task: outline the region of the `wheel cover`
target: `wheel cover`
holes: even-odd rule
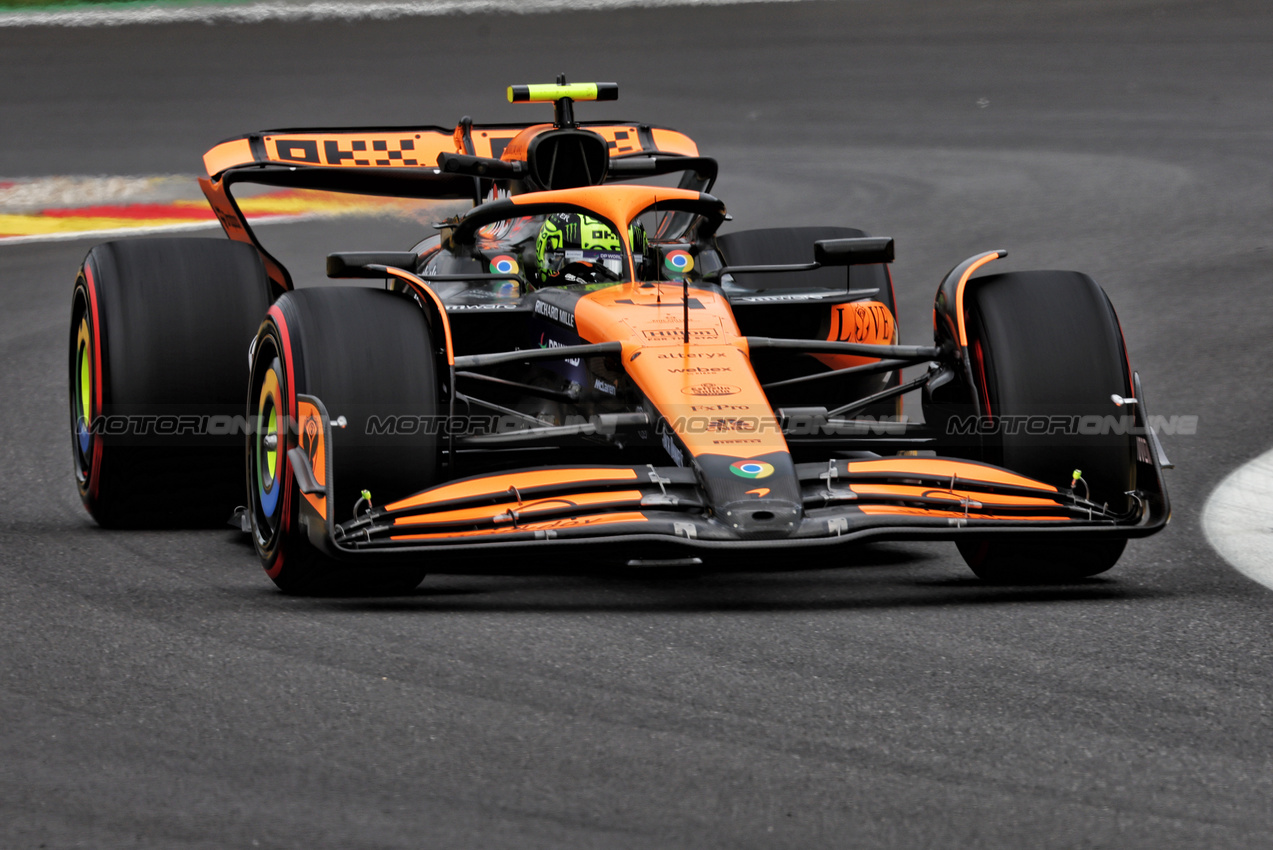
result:
[[[247,473],[251,502],[251,516],[254,541],[263,558],[273,558],[285,527],[289,501],[285,491],[290,486],[285,457],[288,447],[291,421],[285,398],[286,380],[276,341],[268,335],[260,340],[252,370],[250,422],[252,433],[248,441]]]
[[[88,322],[82,318],[77,335],[77,355],[76,386],[73,395],[73,401],[75,405],[75,426],[80,466],[87,471],[91,441],[92,381],[92,365],[90,352]]]
[[[280,415],[281,395],[275,359],[263,377],[258,397],[253,439],[253,466],[256,488],[255,494],[261,517],[272,531],[277,525],[277,514],[282,486],[278,475],[280,454],[285,444],[285,438],[280,427]]]
[[[100,388],[97,384],[94,351],[94,330],[91,320],[89,294],[81,287],[77,287],[74,301],[68,359],[69,408],[73,458],[76,480],[82,498],[91,499],[95,485],[93,481],[95,455],[101,452],[100,440],[93,432],[94,418],[100,411],[95,410],[94,404],[100,404]]]

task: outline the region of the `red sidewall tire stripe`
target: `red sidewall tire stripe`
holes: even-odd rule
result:
[[[93,408],[88,417],[91,426],[96,417],[104,412],[103,393],[102,331],[100,321],[100,311],[91,261],[86,261],[83,267],[85,286],[89,299],[90,321],[90,332],[93,348],[93,372],[94,376],[93,397]],[[87,485],[87,499],[93,501],[97,499],[103,448],[101,434],[90,439],[91,455]]]

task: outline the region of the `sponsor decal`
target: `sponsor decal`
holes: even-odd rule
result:
[[[612,127],[594,128],[595,132],[607,139],[607,146],[612,156],[638,152],[643,149],[636,129],[631,127],[621,129]]]
[[[298,400],[298,442],[308,459],[315,481],[322,486],[326,484],[326,468],[325,437],[322,421],[316,407],[307,401]],[[326,517],[326,498],[320,495],[304,494],[304,496],[325,519]],[[281,452],[278,458],[279,462],[286,463]],[[279,437],[283,436],[280,430]]]
[[[739,477],[749,479],[760,479],[768,477],[774,473],[774,467],[767,462],[752,460],[739,460],[730,465],[730,472]]]
[[[666,369],[669,373],[678,374],[713,374],[723,372],[733,372],[732,367],[695,367],[673,368]]]
[[[657,355],[659,359],[679,359],[696,358],[707,359],[722,358],[727,356],[725,352],[671,352],[667,353],[662,353]]]
[[[753,432],[758,430],[758,423],[754,419],[742,418],[711,418],[707,424],[707,430],[719,432],[729,431],[748,432]]]
[[[690,407],[691,412],[722,412],[726,411],[737,412],[742,412],[751,409],[751,405],[712,404],[695,404]]]
[[[330,137],[265,137],[268,155],[270,146],[274,148],[273,160],[317,165],[392,166],[420,166],[414,138],[387,136],[360,138]],[[321,159],[319,145],[321,141]]]
[[[716,445],[752,444],[758,444],[764,442],[760,439],[756,438],[749,439],[745,438],[738,438],[736,439],[722,439],[712,440],[712,443]]]
[[[613,384],[606,382],[599,378],[594,378],[594,388],[601,392],[611,396],[617,396],[617,386]]]
[[[664,266],[670,273],[683,275],[694,269],[694,261],[692,256],[687,252],[679,249],[668,252],[664,259]]]
[[[541,338],[539,344],[539,348],[562,348],[569,347],[554,339],[550,338],[546,338],[546,334],[541,334]],[[563,361],[573,366],[580,366],[580,358],[565,358]]]
[[[500,255],[491,259],[489,266],[490,272],[494,274],[515,274],[519,272],[520,268],[516,259],[510,255]]]
[[[275,140],[276,155],[272,158],[282,160],[313,164],[321,164],[318,152],[318,144],[316,140],[310,139],[306,140]]]
[[[554,305],[541,300],[535,302],[534,307],[535,314],[543,316],[567,327],[575,328],[573,312],[571,310]]]
[[[302,448],[313,466],[316,462],[321,443],[321,427],[317,414],[311,413],[304,417],[301,429],[300,442]]]
[[[737,394],[741,391],[741,388],[731,385],[711,383],[704,383],[688,387],[681,390],[683,394],[702,397],[707,396],[725,396]]]
[[[647,342],[681,342],[685,336],[682,328],[673,329],[650,328],[640,330]],[[689,335],[691,340],[698,341],[719,339],[719,331],[715,328],[690,328]]]
[[[815,293],[799,294],[752,296],[736,296],[730,300],[748,303],[787,302],[798,302],[815,301],[830,297],[838,297],[843,293],[835,292]]]
[[[759,488],[747,491],[746,492],[747,495],[755,495],[759,498],[763,498],[771,492],[770,488]]]
[[[877,302],[834,305],[832,309],[831,326],[827,339],[831,341],[874,343],[892,339],[894,334],[893,318],[886,306]]]
[[[487,304],[446,304],[447,312],[474,310],[509,310],[518,309],[518,305],[514,304],[500,303],[491,303]]]

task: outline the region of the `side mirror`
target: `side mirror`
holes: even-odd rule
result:
[[[815,261],[822,266],[846,266],[891,263],[894,259],[894,240],[889,237],[862,237],[820,240],[814,243],[814,251]]]
[[[492,179],[519,179],[525,172],[525,163],[517,161],[506,162],[496,158],[489,158],[443,152],[437,156],[437,165],[443,172],[461,174]]]
[[[382,271],[367,268],[372,265],[396,267],[414,273],[418,257],[414,252],[389,252],[353,252],[335,253],[328,255],[326,269],[328,278],[383,278],[387,275]]]

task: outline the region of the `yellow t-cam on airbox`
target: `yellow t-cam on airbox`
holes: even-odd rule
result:
[[[508,102],[513,103],[536,102],[554,102],[563,98],[569,98],[576,101],[613,101],[618,99],[618,84],[610,83],[543,84],[515,85],[508,88]]]

